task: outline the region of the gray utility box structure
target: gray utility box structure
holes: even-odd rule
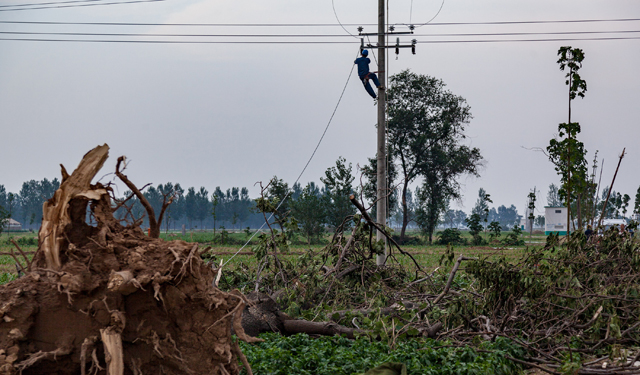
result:
[[[567,207],[561,207],[545,206],[545,235],[556,233],[560,235],[566,235],[568,230],[567,221]]]

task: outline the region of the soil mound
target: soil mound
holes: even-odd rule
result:
[[[247,362],[236,344],[231,340],[232,331],[245,341],[256,341],[245,334],[240,323],[246,300],[239,292],[226,293],[214,287],[215,271],[201,260],[198,246],[181,241],[165,241],[147,236],[137,225],[124,225],[112,215],[117,207],[111,198],[109,186],[89,184],[107,158],[109,146],[103,145],[89,152],[71,176],[62,168],[63,181],[54,197],[45,203],[38,250],[24,277],[0,287],[0,374],[194,374],[235,374],[239,372],[238,359]],[[86,223],[88,206],[90,211],[92,226]]]

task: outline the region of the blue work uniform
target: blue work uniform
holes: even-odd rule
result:
[[[374,100],[376,97],[375,91],[373,89],[368,80],[369,79],[373,80],[376,87],[380,87],[380,83],[376,74],[369,71],[370,58],[365,57],[358,57],[354,62],[358,67],[358,74],[366,90]]]

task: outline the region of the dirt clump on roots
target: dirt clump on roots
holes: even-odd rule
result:
[[[44,204],[38,251],[26,270],[26,275],[8,284],[0,286],[0,374],[180,374],[237,374],[240,370],[239,361],[246,364],[246,360],[232,337],[232,333],[246,341],[257,341],[244,333],[240,322],[246,299],[238,292],[223,292],[214,286],[216,272],[201,260],[199,246],[181,241],[166,241],[145,235],[137,223],[124,225],[112,215],[117,207],[110,186],[90,183],[108,156],[108,145],[102,145],[87,153],[76,170],[70,176],[62,166],[62,182],[60,188],[51,199]],[[87,206],[91,213],[93,225],[86,224]]]

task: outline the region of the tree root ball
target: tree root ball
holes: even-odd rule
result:
[[[63,182],[54,197],[45,204],[42,229],[39,234],[39,248],[28,273],[23,277],[0,287],[0,374],[190,374],[237,374],[240,370],[238,363],[245,358],[232,340],[232,329],[239,338],[248,341],[258,340],[245,335],[241,325],[241,316],[246,304],[241,293],[227,293],[213,287],[215,272],[200,259],[198,246],[181,241],[167,241],[147,237],[137,225],[124,226],[114,218],[109,186],[89,184],[106,159],[108,147],[104,144],[88,153],[73,174],[68,175],[63,167]],[[98,225],[92,227],[84,222],[88,205]]]

